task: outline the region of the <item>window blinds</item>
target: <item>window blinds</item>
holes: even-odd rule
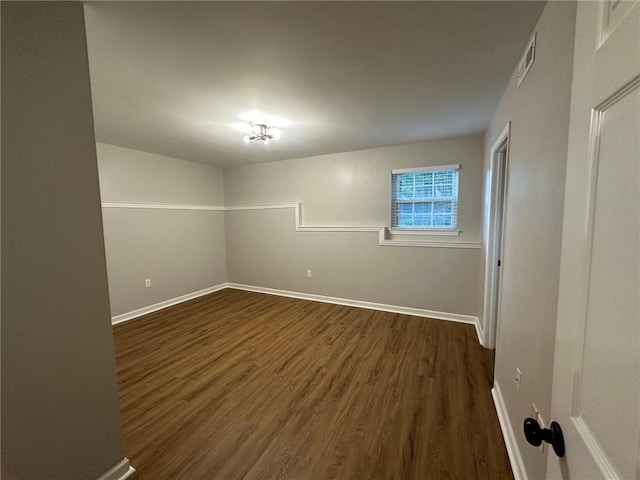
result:
[[[459,164],[447,166],[412,169],[392,170],[392,193],[391,224],[392,228],[423,229],[457,229]]]

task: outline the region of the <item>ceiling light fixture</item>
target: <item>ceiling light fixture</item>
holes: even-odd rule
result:
[[[246,143],[255,142],[262,142],[268,144],[273,140],[280,138],[281,132],[280,130],[269,125],[264,123],[250,123],[250,132],[244,136],[244,140]]]

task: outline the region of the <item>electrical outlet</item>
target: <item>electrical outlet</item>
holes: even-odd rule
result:
[[[312,272],[309,268],[306,272],[307,279],[308,278],[312,278]]]
[[[145,288],[150,288],[151,286],[151,279],[145,279]]]
[[[521,376],[522,374],[520,369],[518,368],[516,368],[515,377],[514,382],[515,380],[515,388],[518,393],[520,393],[521,387]]]

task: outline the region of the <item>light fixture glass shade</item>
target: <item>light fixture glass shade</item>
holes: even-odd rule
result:
[[[244,140],[246,143],[255,142],[262,142],[266,144],[270,143],[271,140],[274,140],[279,138],[281,134],[280,130],[273,127],[267,124],[261,123],[250,123],[250,133],[244,136]]]
[[[281,129],[292,124],[289,120],[283,118],[265,114],[256,110],[244,113],[240,117],[243,122],[238,122],[228,125],[235,130],[244,133],[243,139],[245,143],[251,143],[260,142],[267,144],[274,140],[280,139],[282,133]]]

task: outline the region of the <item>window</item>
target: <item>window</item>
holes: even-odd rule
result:
[[[392,199],[391,228],[406,229],[452,230],[457,228],[458,189],[459,165],[442,166],[392,170]]]

